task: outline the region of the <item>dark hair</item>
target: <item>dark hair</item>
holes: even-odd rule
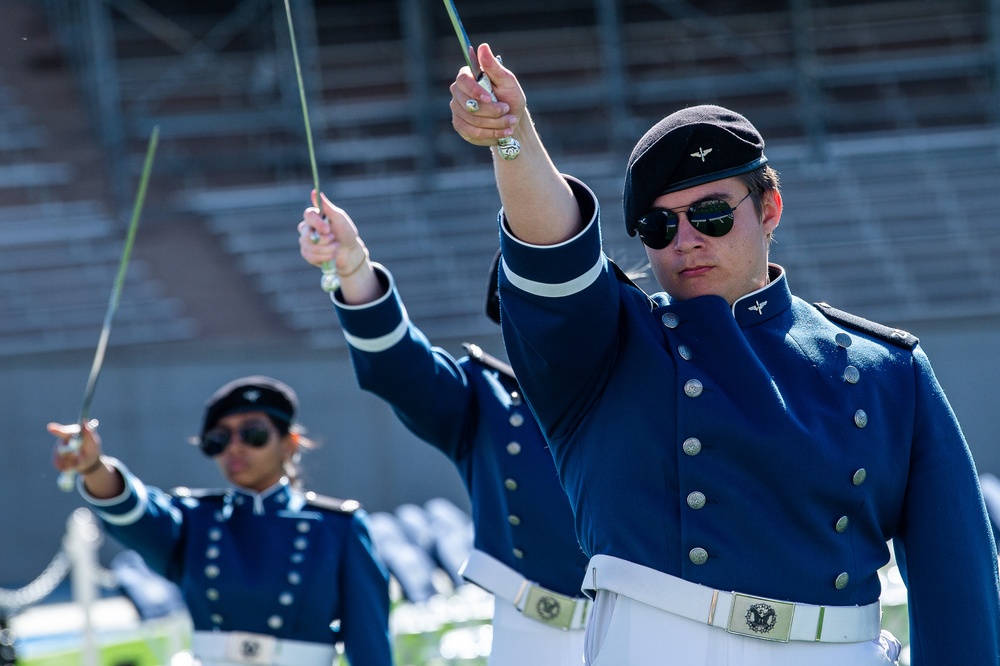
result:
[[[764,196],[771,191],[780,193],[780,181],[778,172],[769,165],[765,165],[751,171],[736,176],[736,178],[748,188],[758,219],[762,215]],[[773,231],[767,235],[769,243],[774,240]]]

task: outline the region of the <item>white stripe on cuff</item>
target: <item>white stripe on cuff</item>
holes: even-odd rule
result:
[[[393,331],[388,334],[375,338],[363,338],[349,334],[345,329],[344,335],[349,345],[361,351],[372,353],[382,352],[392,347],[405,337],[409,323],[408,316],[404,309],[402,320]]]

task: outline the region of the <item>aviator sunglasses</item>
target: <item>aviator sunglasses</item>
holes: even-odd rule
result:
[[[686,211],[687,220],[695,230],[709,237],[723,237],[732,230],[734,223],[734,210],[751,195],[750,191],[736,205],[732,206],[726,201],[718,199],[708,199],[694,203]],[[655,208],[637,220],[636,230],[642,243],[653,249],[662,249],[668,246],[677,234],[679,219],[678,213],[670,209]]]
[[[201,451],[208,457],[215,457],[222,453],[228,445],[233,435],[233,430],[224,426],[217,426],[204,434],[199,443]],[[242,443],[253,448],[263,448],[271,438],[271,430],[262,422],[250,422],[239,428],[236,433]]]

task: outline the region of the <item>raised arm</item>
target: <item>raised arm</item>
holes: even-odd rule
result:
[[[60,449],[60,445],[66,442],[79,431],[79,426],[51,423],[47,425],[48,432],[56,436],[59,440],[53,454],[53,464],[58,471],[73,470],[79,474],[88,493],[96,499],[109,499],[121,495],[125,488],[124,481],[119,471],[103,459],[101,439],[92,426],[95,422],[83,425],[83,441],[79,450],[74,452]]]
[[[490,80],[498,101],[494,103],[489,94],[476,81],[468,67],[462,67],[451,87],[452,99],[450,103],[453,127],[462,138],[474,145],[492,146],[498,190],[511,232],[520,240],[533,245],[554,245],[573,237],[582,229],[583,223],[579,209],[570,189],[547,153],[528,113],[525,95],[514,74],[502,65],[487,44],[481,44],[478,50],[479,64]],[[499,159],[496,150],[497,139],[512,135],[521,145],[520,155],[514,160]],[[475,99],[477,105],[466,105],[469,99]]]

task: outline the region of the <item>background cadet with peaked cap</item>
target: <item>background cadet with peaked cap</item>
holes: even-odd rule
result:
[[[783,211],[777,175],[766,163],[763,140],[748,119],[718,106],[696,106],[670,114],[639,141],[628,163],[623,201],[627,231],[640,237],[662,292],[649,297],[614,270],[602,252],[598,202],[584,183],[558,172],[533,127],[518,80],[482,44],[477,54],[499,101],[493,104],[464,67],[451,86],[452,125],[470,144],[494,146],[500,136],[513,136],[522,146],[517,160],[493,159],[502,206],[500,285],[505,345],[526,396],[544,431],[576,515],[581,546],[591,559],[582,585],[596,598],[587,638],[586,663],[596,666],[667,664],[869,665],[895,663],[900,645],[880,627],[878,568],[888,562],[891,539],[908,591],[912,664],[1000,664],[1000,593],[996,554],[975,467],[958,423],[916,337],[794,296],[784,268],[768,262],[769,243]],[[465,105],[471,96],[480,102],[474,114]]]
[[[587,561],[576,539],[572,513],[549,452],[508,364],[492,357],[474,345],[466,345],[467,355],[457,360],[430,342],[408,317],[389,270],[371,260],[353,222],[346,212],[323,199],[323,217],[316,208],[307,209],[299,226],[301,254],[313,265],[335,260],[342,287],[331,296],[348,344],[360,387],[384,399],[412,432],[444,453],[457,466],[470,497],[475,531],[474,549],[461,575],[495,595],[490,666],[578,666],[582,661],[584,628],[590,603],[578,589]],[[500,318],[494,263],[487,295],[487,314],[498,323]],[[321,235],[316,245],[310,240],[314,229]]]
[[[202,666],[268,665],[273,666],[329,666],[336,656],[335,644],[342,643],[351,666],[388,666],[393,664],[388,626],[388,574],[375,552],[368,532],[366,515],[354,500],[338,500],[302,490],[296,465],[302,448],[311,445],[296,424],[297,396],[289,386],[270,377],[254,376],[233,380],[221,387],[207,400],[198,444],[205,455],[215,461],[229,485],[221,490],[174,489],[168,493],[143,483],[118,460],[104,455],[98,432],[87,427],[80,452],[53,456],[57,469],[78,471],[78,490],[100,519],[104,529],[120,543],[140,553],[151,568],[179,586],[193,621],[192,651]],[[69,439],[77,427],[50,423],[47,429],[61,440]]]

